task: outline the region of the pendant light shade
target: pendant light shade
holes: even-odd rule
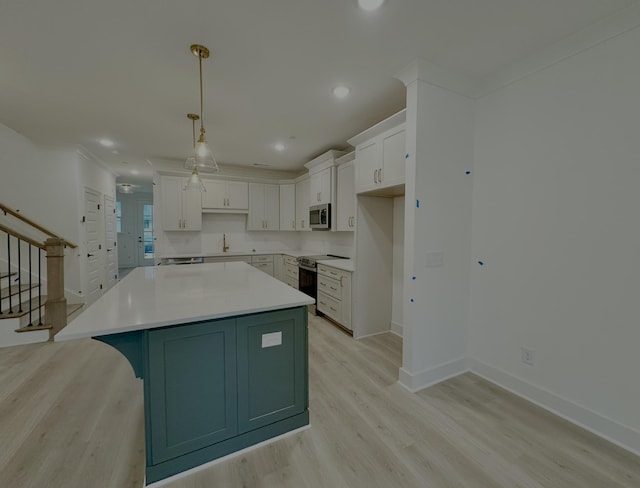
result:
[[[186,190],[196,190],[202,192],[206,192],[206,189],[198,172],[198,166],[196,161],[193,155],[187,159],[185,163],[185,167],[192,169],[192,173],[183,189]],[[187,116],[192,122],[192,137],[194,149],[196,148],[195,137],[195,121],[201,118],[196,114],[188,113]],[[192,163],[189,162],[192,160]]]
[[[211,149],[207,143],[203,119],[203,94],[202,71],[202,59],[207,59],[209,56],[209,50],[203,46],[195,44],[190,47],[191,52],[198,57],[199,62],[200,100],[200,113],[199,117],[200,123],[200,135],[190,155],[185,162],[185,168],[205,172],[219,172],[218,166]]]

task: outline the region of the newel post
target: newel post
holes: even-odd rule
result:
[[[45,245],[47,262],[47,297],[45,305],[45,315],[47,324],[53,326],[50,330],[49,341],[53,340],[53,336],[63,328],[67,323],[67,303],[64,292],[64,256],[65,240],[57,238],[50,238],[45,241]]]

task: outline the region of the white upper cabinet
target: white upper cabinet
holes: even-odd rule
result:
[[[405,141],[405,124],[406,112],[403,110],[347,141],[356,147],[355,170],[355,193],[369,193],[386,196],[404,195],[406,146]]]
[[[336,214],[336,186],[335,182],[336,174],[335,169],[336,163],[336,159],[344,155],[345,151],[330,150],[304,165],[309,170],[310,178],[310,197],[309,205],[312,206],[324,204],[331,204],[330,213],[331,230],[335,230]]]
[[[239,182],[203,179],[206,191],[202,193],[202,209],[206,212],[230,211],[241,213],[247,213],[249,206],[249,191],[247,182]]]
[[[355,219],[356,203],[355,186],[355,166],[353,160],[356,154],[352,152],[337,161],[339,165],[337,169],[337,217],[336,230],[341,231],[354,231],[356,222]]]
[[[280,209],[279,186],[278,184],[249,183],[249,213],[247,227],[248,230],[279,230],[279,217]]]
[[[310,179],[308,177],[297,182],[295,190],[296,226],[296,230],[301,231],[310,231],[309,222],[310,190]]]
[[[311,205],[327,204],[332,203],[332,174],[333,168],[330,167],[313,174],[310,176],[311,184]]]
[[[279,229],[282,231],[292,231],[296,230],[296,185],[292,183],[290,184],[281,184],[279,192],[280,222]]]
[[[200,231],[202,228],[202,218],[201,195],[200,191],[196,190],[182,190],[187,182],[187,178],[172,176],[161,176],[161,204],[163,231]]]

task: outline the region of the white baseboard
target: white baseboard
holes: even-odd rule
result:
[[[568,421],[581,427],[635,454],[640,455],[640,432],[601,415],[557,395],[547,390],[536,386],[510,374],[474,359],[468,357],[467,362],[470,371],[487,380],[563,418]]]
[[[403,325],[399,323],[392,321],[391,324],[391,332],[401,337],[403,336]]]
[[[464,373],[468,371],[467,359],[464,357],[445,363],[441,364],[431,368],[414,373],[411,373],[403,368],[399,368],[399,378],[398,382],[405,388],[414,393],[418,391]]]

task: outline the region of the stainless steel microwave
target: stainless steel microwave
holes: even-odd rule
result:
[[[320,205],[313,206],[309,208],[309,225],[311,229],[322,230],[329,230],[331,227],[331,217],[330,204],[324,204]]]

